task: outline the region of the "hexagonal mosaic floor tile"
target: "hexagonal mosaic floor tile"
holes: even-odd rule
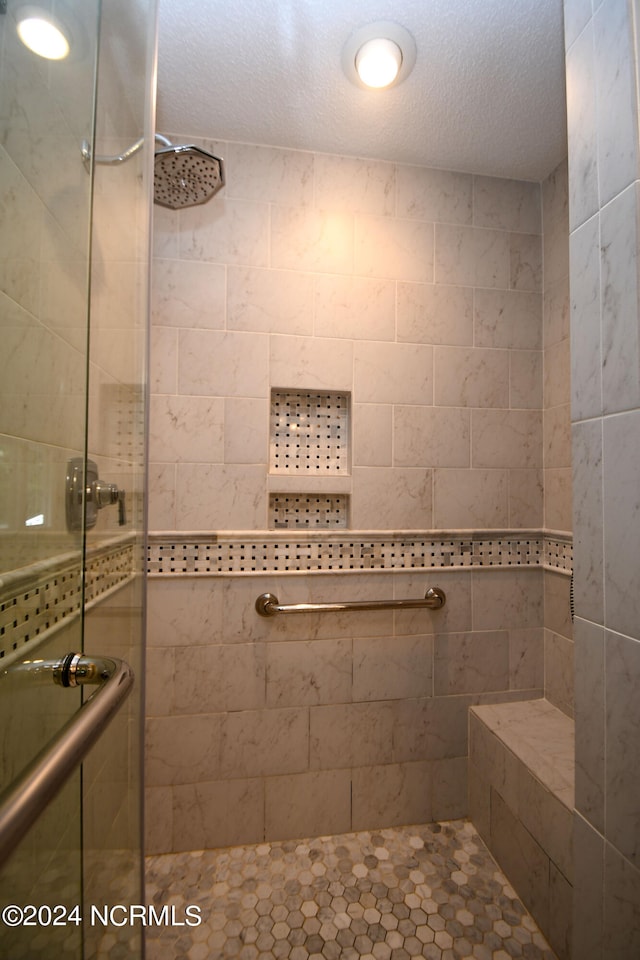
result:
[[[147,931],[147,960],[407,960],[416,956],[432,960],[556,960],[552,951],[469,821],[455,821],[326,837],[148,857],[147,862],[147,897],[158,908],[171,903],[181,917],[189,904],[200,908],[201,924],[190,927],[150,927]]]

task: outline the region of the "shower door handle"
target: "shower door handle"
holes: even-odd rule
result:
[[[54,682],[62,686],[75,686],[94,683],[99,687],[74,714],[10,786],[0,796],[0,866],[12,852],[89,751],[130,693],[134,680],[133,672],[126,662],[112,657],[90,657],[71,652],[60,660],[28,662],[8,668],[7,673],[17,673],[26,682]]]

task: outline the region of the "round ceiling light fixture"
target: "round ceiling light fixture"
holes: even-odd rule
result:
[[[67,57],[70,51],[70,44],[67,34],[59,20],[49,12],[37,6],[22,6],[16,12],[16,25],[18,34],[23,44],[33,52],[44,58],[52,60],[61,60]]]
[[[353,33],[343,48],[342,63],[345,74],[354,83],[364,89],[384,89],[402,82],[410,74],[416,59],[416,47],[414,39],[405,28],[392,21],[379,21],[360,28]]]

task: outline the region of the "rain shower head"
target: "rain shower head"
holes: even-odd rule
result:
[[[195,145],[169,145],[155,151],[154,202],[174,210],[205,203],[224,186],[225,181],[223,160]]]
[[[155,140],[164,146],[155,151],[154,164],[154,202],[171,209],[179,209],[205,203],[225,185],[224,161],[196,145],[175,145],[161,134],[155,134]],[[145,138],[141,138],[117,156],[92,156],[89,141],[82,141],[81,154],[88,171],[92,161],[99,164],[117,165],[127,161],[141,149]]]

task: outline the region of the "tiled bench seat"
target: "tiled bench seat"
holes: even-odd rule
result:
[[[572,825],[574,801],[574,722],[545,699],[470,707],[469,715],[469,808],[471,820],[539,926],[560,960],[570,958],[570,934],[572,907]]]

